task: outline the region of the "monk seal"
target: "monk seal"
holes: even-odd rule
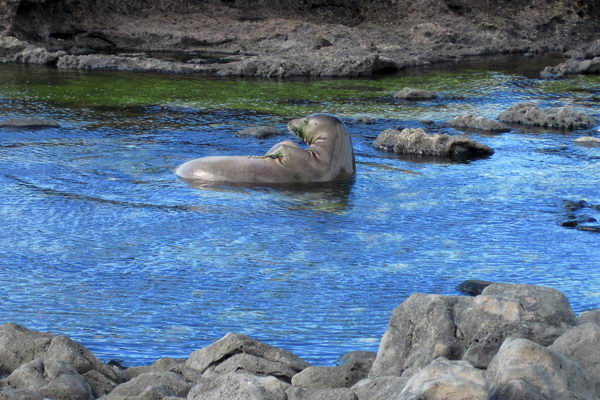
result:
[[[175,174],[184,179],[214,183],[253,184],[279,184],[318,183],[351,180],[355,175],[355,156],[350,136],[344,123],[337,116],[326,114],[312,114],[304,118],[290,120],[288,124],[289,131],[301,139],[308,145],[307,150],[290,141],[284,141],[275,145],[263,156],[212,156],[195,159],[182,164],[174,170]]]

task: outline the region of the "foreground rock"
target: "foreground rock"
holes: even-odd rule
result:
[[[575,317],[564,295],[554,289],[525,285],[494,284],[489,286],[478,297],[444,296],[436,295],[414,294],[394,310],[388,329],[382,339],[377,357],[368,377],[391,376],[411,377],[438,357],[445,357],[451,360],[467,360],[477,368],[486,368],[504,340],[510,336],[527,338],[543,345],[549,345],[568,328],[575,325]]]
[[[245,137],[249,136],[254,137],[261,139],[270,137],[282,134],[277,128],[270,126],[256,126],[254,127],[250,127],[237,131],[236,135],[241,137]]]
[[[582,113],[563,107],[547,109],[538,108],[535,104],[522,103],[514,106],[500,114],[498,118],[505,123],[513,123],[538,127],[568,130],[588,129],[593,127],[597,123],[594,118]]]
[[[208,376],[225,374],[236,371],[243,371],[259,375],[270,375],[279,377],[289,382],[295,374],[306,368],[310,365],[293,354],[284,350],[257,341],[244,335],[231,333],[209,346],[194,352],[186,362],[186,365]]]
[[[246,373],[230,372],[229,374],[204,379],[197,385],[192,388],[187,397],[188,400],[220,400],[224,399],[233,400],[286,400],[286,390],[291,386],[283,382],[272,376],[264,377],[257,376]]]
[[[60,124],[54,121],[42,119],[34,118],[25,118],[21,119],[9,119],[0,121],[0,129],[4,128],[21,129],[37,129],[52,128],[56,128],[60,127]]]
[[[437,98],[439,96],[434,92],[430,91],[421,89],[405,87],[405,88],[395,93],[393,97],[405,100],[428,100]]]
[[[505,341],[490,365],[487,372],[487,380],[494,399],[502,400],[529,399],[565,399],[592,400],[598,398],[588,377],[579,365],[563,356],[540,345],[525,339],[516,339],[512,338]]]
[[[388,129],[382,132],[377,138],[374,143],[374,147],[383,151],[392,151],[398,154],[406,154],[422,156],[429,156],[447,158],[458,160],[473,159],[486,157],[491,155],[495,152],[488,146],[477,142],[464,136],[452,136],[444,134],[428,134],[423,130],[418,128],[416,129],[404,129],[400,131],[393,129]]]
[[[471,130],[491,132],[505,132],[510,130],[510,128],[502,123],[498,121],[487,119],[487,118],[470,114],[460,116],[456,116],[447,123],[456,128],[463,130]]]

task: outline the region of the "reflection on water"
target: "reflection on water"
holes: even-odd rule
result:
[[[0,296],[3,300],[1,320],[72,336],[106,360],[117,357],[129,365],[144,364],[164,356],[183,357],[234,330],[291,350],[315,364],[331,364],[345,350],[376,350],[393,308],[413,292],[456,294],[454,287],[465,279],[542,284],[565,291],[576,311],[600,306],[599,233],[560,225],[573,220],[583,228],[597,226],[597,210],[588,206],[567,214],[565,202],[599,205],[600,148],[577,146],[573,140],[582,135],[598,136],[597,129],[568,133],[518,127],[499,135],[467,134],[496,150],[492,157],[467,163],[409,160],[375,150],[371,141],[386,128],[420,127],[432,133],[462,134],[445,123],[453,116],[470,112],[492,118],[515,103],[527,101],[545,106],[569,105],[600,120],[598,75],[551,82],[536,80],[531,72],[541,70],[534,63],[497,60],[488,65],[448,65],[379,79],[280,82],[134,74],[58,72],[50,69],[0,66],[0,117],[44,117],[60,122],[61,128],[42,130],[3,130],[0,134],[0,249]],[[229,187],[188,184],[171,173],[174,166],[201,156],[260,154],[287,135],[260,140],[234,136],[239,129],[255,125],[272,125],[284,131],[288,119],[314,112],[332,112],[350,121],[361,115],[375,119],[373,124],[348,124],[356,151],[357,179],[352,183],[290,187]],[[420,103],[389,101],[394,92],[408,85],[443,92],[442,100]]]

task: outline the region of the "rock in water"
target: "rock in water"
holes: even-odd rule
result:
[[[597,123],[595,119],[585,114],[570,109],[566,107],[543,109],[538,108],[535,104],[522,103],[514,106],[498,115],[499,120],[505,123],[513,123],[538,127],[570,130],[587,129],[591,128]]]
[[[9,119],[0,121],[0,128],[30,129],[57,128],[61,126],[57,122],[49,120],[34,118],[26,118],[22,119]]]
[[[459,284],[456,288],[456,290],[462,293],[467,295],[474,296],[480,295],[485,288],[494,282],[479,280],[466,280]]]
[[[492,155],[495,152],[488,146],[475,141],[464,136],[452,136],[444,134],[429,134],[419,128],[414,129],[404,129],[400,131],[393,129],[388,129],[382,132],[377,138],[374,143],[374,147],[380,150],[387,151],[392,151],[398,154],[409,154],[421,156],[430,156],[447,158],[459,160],[482,158]]]
[[[405,88],[395,93],[393,97],[405,100],[429,100],[437,98],[439,96],[435,92],[421,89],[405,87]]]
[[[575,140],[575,143],[583,146],[592,147],[596,147],[600,146],[600,138],[595,137],[591,136],[582,136],[584,137],[580,137]]]
[[[250,136],[255,137],[261,139],[270,137],[282,134],[277,128],[269,126],[256,126],[254,127],[249,127],[236,132],[236,136],[245,137]]]
[[[510,128],[502,123],[501,122],[470,114],[460,116],[456,116],[447,123],[455,128],[462,129],[467,129],[483,131],[494,132],[505,132],[510,130]]]

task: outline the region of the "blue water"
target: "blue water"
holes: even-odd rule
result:
[[[389,127],[422,126],[419,120],[432,120],[429,132],[460,133],[442,124],[453,115],[473,111],[492,118],[516,102],[531,101],[546,105],[567,104],[600,120],[600,79],[576,79],[574,84],[584,90],[540,90],[542,82],[515,71],[442,71],[456,77],[446,93],[460,92],[472,77],[484,75],[485,80],[474,80],[473,95],[446,98],[414,106],[395,104],[389,98],[399,77],[386,80],[305,82],[308,87],[377,84],[389,87],[385,96],[343,99],[315,105],[314,111],[335,112],[348,120],[366,114],[376,118],[373,125],[349,124],[356,153],[358,175],[354,184],[298,189],[244,188],[196,189],[177,179],[170,170],[181,162],[198,156],[260,154],[287,135],[263,140],[234,137],[240,127],[272,123],[283,130],[288,119],[297,116],[199,105],[172,96],[163,104],[106,108],[67,104],[28,92],[28,80],[39,76],[39,70],[0,66],[0,115],[7,117],[41,116],[59,121],[63,127],[43,130],[0,130],[0,297],[2,301],[0,323],[15,322],[33,329],[68,335],[88,347],[103,360],[120,359],[127,365],[147,364],[160,357],[183,357],[231,332],[239,332],[292,351],[312,363],[330,366],[339,355],[352,350],[376,350],[393,308],[414,292],[457,294],[454,287],[465,278],[544,285],[564,291],[576,312],[600,306],[600,234],[561,227],[570,215],[564,206],[566,200],[600,204],[600,149],[577,146],[573,139],[583,135],[600,135],[596,129],[572,133],[532,131],[524,127],[499,135],[469,134],[497,151],[491,158],[468,163],[418,162],[375,151],[370,145],[379,132]],[[174,82],[188,79],[191,85],[210,84],[203,78],[140,75],[140,81]],[[59,85],[64,77],[51,70],[43,71],[44,86]],[[86,84],[88,74],[69,75],[69,85]],[[425,83],[441,72],[419,74]],[[580,211],[600,219],[600,212],[590,209]],[[268,84],[249,81],[246,85]]]

